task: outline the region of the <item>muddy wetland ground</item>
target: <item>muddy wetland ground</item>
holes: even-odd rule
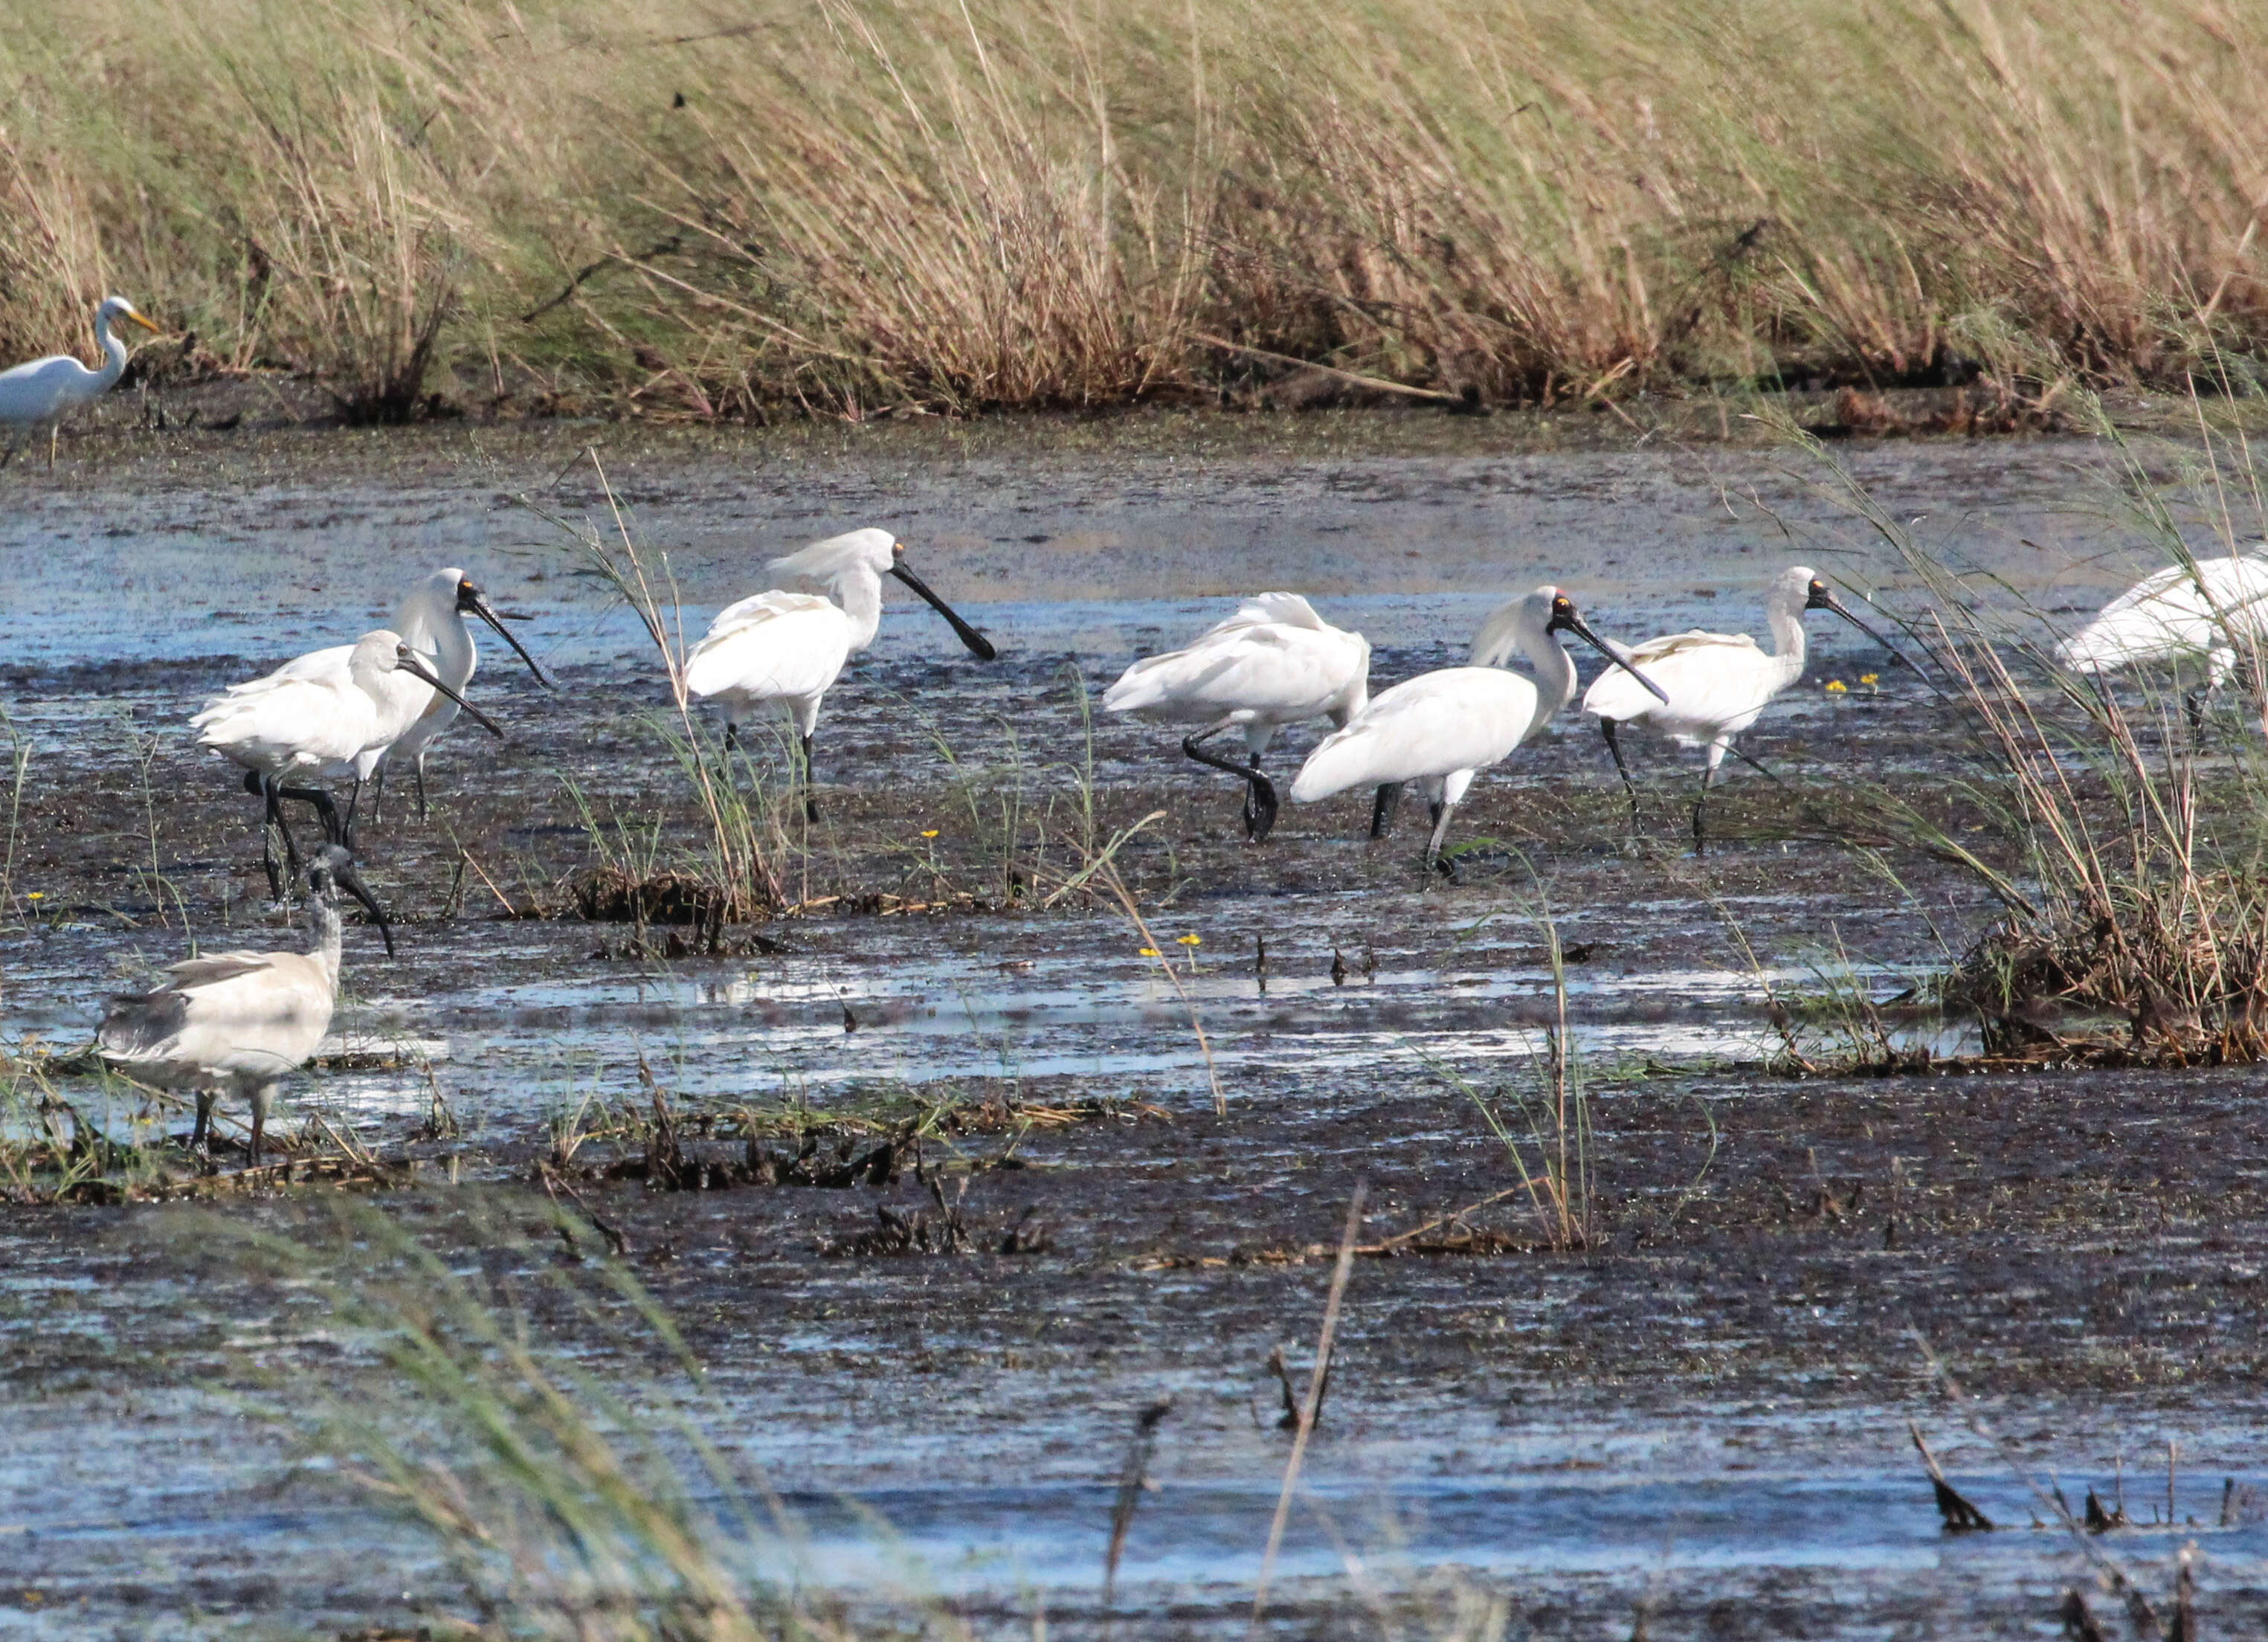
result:
[[[2259,1421],[2268,1129],[2259,1071],[1978,1061],[1973,1023],[1893,1004],[1964,954],[2001,912],[1974,873],[1881,832],[1861,797],[1887,789],[1966,838],[1977,747],[1962,715],[1830,618],[1813,617],[1814,665],[1745,741],[1787,784],[1740,771],[1719,795],[1720,845],[1696,859],[1683,833],[1694,755],[1644,747],[1646,839],[1632,849],[1603,747],[1574,714],[1475,787],[1453,882],[1420,874],[1421,813],[1373,844],[1366,794],[1292,807],[1263,848],[1243,841],[1234,784],[1085,705],[1134,657],[1185,640],[1249,591],[1295,588],[1373,641],[1374,687],[1452,660],[1499,599],[1557,579],[1609,637],[1760,625],[1768,576],[1804,561],[1910,615],[1927,593],[1841,503],[1818,457],[1790,446],[1541,438],[1498,423],[1330,415],[1296,423],[1185,418],[1010,433],[911,428],[682,438],[594,427],[105,436],[7,472],[0,692],[23,755],[8,840],[0,1002],[11,1090],[0,1268],[0,1636],[1226,1635],[1248,1624],[1352,1198],[1363,1193],[1330,1367],[1259,1623],[1278,1636],[2054,1637],[2073,1588],[2121,1635],[2120,1569],[2172,1632],[2178,1558],[2192,1552],[2193,1635],[2256,1635],[2268,1618],[2268,1442]],[[351,922],[338,1041],[284,1092],[282,1160],[248,1173],[237,1110],[209,1163],[183,1148],[188,1117],[75,1063],[108,995],[190,950],[302,939],[266,894],[249,801],[182,725],[209,691],[379,623],[410,577],[450,563],[482,580],[560,682],[548,696],[486,644],[475,696],[512,731],[500,747],[461,724],[434,757],[428,821],[398,781],[359,840],[368,878],[397,915],[398,960]],[[746,764],[788,915],[715,931],[578,916],[593,870],[695,870],[704,842],[653,651],[542,509],[603,523],[592,438],[640,543],[666,557],[692,634],[774,554],[858,523],[883,523],[1002,653],[983,665],[902,594],[826,705],[815,823],[779,802],[780,747],[759,737]],[[1839,446],[1887,514],[2048,611],[2091,611],[2149,560],[2106,498],[2100,444],[2046,438]],[[1961,1495],[2005,1531],[1948,1534],[1907,1425],[1917,1422]],[[2117,1510],[2132,1526],[2069,1535],[2027,1481]],[[1138,823],[1110,859],[1142,923],[1085,866]]]

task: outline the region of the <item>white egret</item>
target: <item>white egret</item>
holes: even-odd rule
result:
[[[274,893],[282,891],[266,829],[270,822],[283,836],[291,871],[298,872],[299,856],[282,812],[281,799],[290,798],[314,805],[337,843],[350,838],[327,792],[287,783],[350,775],[365,747],[390,744],[415,718],[419,703],[387,688],[390,675],[401,671],[454,699],[461,709],[501,740],[504,732],[442,682],[430,666],[394,631],[380,629],[364,636],[351,649],[347,666],[297,675],[286,669],[228,689],[208,701],[190,722],[200,744],[246,769],[246,790],[264,799],[263,859]]]
[[[737,747],[739,724],[766,702],[784,706],[800,740],[807,817],[816,820],[816,802],[810,791],[812,743],[821,701],[850,656],[871,645],[880,624],[884,573],[895,577],[944,616],[971,653],[986,661],[997,658],[995,647],[904,565],[904,546],[886,530],[865,528],[821,541],[765,565],[773,586],[723,609],[686,659],[685,681],[692,696],[718,703],[726,717],[725,747]]]
[[[475,615],[496,631],[519,657],[543,688],[556,687],[512,634],[482,592],[462,569],[448,566],[416,581],[396,607],[391,630],[426,660],[447,691],[463,692],[477,668],[477,650],[465,616]],[[360,750],[350,772],[354,786],[347,821],[350,836],[362,786],[375,777],[374,819],[388,766],[402,759],[413,762],[419,819],[426,817],[424,762],[427,752],[454,721],[460,709],[456,699],[399,670],[380,681],[388,727],[394,732]],[[320,678],[346,675],[355,645],[330,646],[297,658],[269,676]]]
[[[1649,689],[1655,688],[1589,630],[1565,593],[1550,585],[1502,607],[1487,619],[1473,647],[1470,665],[1426,673],[1380,693],[1345,726],[1318,744],[1292,784],[1292,801],[1311,802],[1358,784],[1379,787],[1372,836],[1383,834],[1403,784],[1419,781],[1432,803],[1432,830],[1424,855],[1427,866],[1436,865],[1452,814],[1479,770],[1497,764],[1539,732],[1573,696],[1578,679],[1573,662],[1552,635],[1569,631],[1587,641]],[[1516,648],[1536,671],[1534,680],[1500,667]]]
[[[163,1087],[194,1089],[197,1100],[192,1146],[206,1145],[211,1106],[223,1091],[246,1097],[251,1105],[251,1162],[260,1162],[266,1121],[277,1083],[312,1057],[328,1029],[335,1004],[342,958],[342,924],[332,898],[338,888],[352,895],[372,913],[392,957],[394,949],[388,922],[343,848],[329,843],[320,850],[307,873],[306,917],[312,939],[310,951],[229,952],[193,958],[169,967],[166,982],[151,991],[114,998],[98,1034],[97,1052],[108,1065],[131,1078]]]
[[[101,394],[118,381],[127,364],[128,350],[114,328],[121,317],[155,333],[158,328],[123,298],[111,295],[99,305],[95,316],[95,329],[107,361],[101,370],[92,370],[70,354],[48,356],[0,372],[0,422],[18,430],[0,461],[0,468],[13,457],[33,429],[45,422],[50,430],[48,465],[52,469],[60,418],[70,409]]]
[[[1794,565],[1778,577],[1766,599],[1766,615],[1775,649],[1766,653],[1751,637],[1695,630],[1653,638],[1629,652],[1629,659],[1663,688],[1649,698],[1617,673],[1602,674],[1586,692],[1581,710],[1597,719],[1628,794],[1633,832],[1638,826],[1638,797],[1618,742],[1618,727],[1637,725],[1688,747],[1706,747],[1706,762],[1691,821],[1697,853],[1705,850],[1705,799],[1728,751],[1768,776],[1771,773],[1732,745],[1772,700],[1799,678],[1806,664],[1807,643],[1802,617],[1808,609],[1835,612],[1885,648],[1894,666],[1904,659],[1884,638],[1838,601],[1823,580],[1809,567]]]
[[[1205,725],[1183,739],[1182,749],[1189,758],[1237,776],[1247,783],[1243,817],[1248,836],[1256,842],[1268,836],[1278,808],[1273,784],[1260,772],[1261,758],[1278,729],[1324,716],[1341,730],[1366,705],[1370,646],[1360,634],[1330,627],[1300,595],[1270,592],[1248,601],[1185,648],[1146,658],[1130,666],[1102,697],[1104,710],[1160,722]],[[1210,738],[1233,727],[1242,731],[1249,762],[1241,766],[1203,746]]]
[[[2105,607],[2088,625],[2057,645],[2056,660],[2074,673],[2093,676],[2130,666],[2164,666],[2178,674],[2202,667],[2205,677],[2184,698],[2192,729],[2201,723],[2204,706],[2234,672],[2239,647],[2255,645],[2268,633],[2268,557],[2250,554],[2174,564],[2148,575]]]

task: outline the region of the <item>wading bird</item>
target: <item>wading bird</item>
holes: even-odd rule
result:
[[[1774,698],[1800,678],[1808,652],[1802,617],[1808,609],[1832,610],[1884,647],[1895,666],[1904,659],[1887,641],[1837,600],[1823,580],[1809,567],[1793,566],[1780,574],[1766,599],[1766,614],[1775,648],[1767,653],[1750,637],[1696,630],[1654,638],[1629,652],[1629,659],[1662,688],[1645,696],[1620,673],[1603,673],[1587,691],[1581,710],[1596,718],[1628,794],[1633,834],[1638,829],[1638,795],[1619,747],[1618,727],[1636,725],[1687,747],[1706,747],[1706,762],[1691,821],[1697,855],[1705,850],[1705,813],[1706,799],[1727,751],[1769,776],[1772,773],[1732,745]]]
[[[101,394],[117,382],[127,365],[128,350],[114,330],[115,321],[122,317],[154,333],[158,328],[124,298],[112,295],[101,303],[95,314],[95,329],[107,363],[99,370],[91,370],[71,354],[48,356],[0,372],[0,422],[17,430],[0,464],[4,468],[39,423],[47,423],[50,434],[48,467],[52,470],[60,420],[69,410]]]
[[[1291,788],[1293,802],[1311,802],[1357,785],[1377,787],[1371,836],[1385,834],[1404,784],[1418,781],[1430,801],[1433,827],[1424,856],[1428,868],[1436,865],[1453,812],[1479,770],[1495,765],[1538,733],[1573,697],[1578,678],[1572,660],[1552,635],[1569,631],[1588,642],[1648,690],[1656,688],[1588,629],[1566,594],[1548,585],[1502,607],[1487,619],[1474,644],[1469,665],[1424,674],[1378,694],[1346,726],[1322,740],[1303,765]],[[1516,648],[1535,669],[1533,680],[1499,666]]]
[[[867,527],[820,541],[765,565],[775,587],[742,600],[721,611],[686,659],[685,682],[692,696],[718,703],[725,715],[725,747],[736,747],[740,721],[764,703],[777,703],[786,709],[799,738],[807,819],[818,819],[811,788],[813,738],[823,697],[850,656],[871,645],[878,629],[882,602],[881,576],[894,576],[943,615],[968,650],[982,660],[993,660],[998,653],[990,640],[963,620],[903,563],[904,547],[888,531]]]
[[[392,628],[403,643],[426,659],[446,691],[463,692],[477,668],[477,650],[465,616],[476,615],[506,642],[546,690],[556,687],[510,630],[482,592],[460,568],[450,567],[435,571],[416,582],[396,607]],[[405,759],[413,764],[418,818],[427,816],[424,756],[459,715],[459,700],[399,670],[382,680],[387,724],[396,733],[362,749],[356,757],[346,824],[350,846],[362,786],[373,778],[373,820],[378,819],[387,768]],[[322,678],[345,676],[355,646],[335,645],[296,658],[269,677]]]
[[[251,1113],[250,1160],[259,1164],[269,1106],[279,1081],[309,1060],[328,1032],[336,999],[342,957],[342,923],[332,900],[337,889],[353,895],[376,920],[390,958],[394,951],[387,918],[343,846],[324,845],[307,873],[306,917],[312,939],[309,951],[230,952],[193,958],[169,967],[167,982],[153,990],[114,998],[98,1034],[97,1051],[109,1066],[141,1082],[196,1092],[196,1115],[191,1145],[207,1145],[210,1112],[217,1094],[225,1092],[248,1098]]]
[[[1269,592],[1245,603],[1186,648],[1143,659],[1127,668],[1103,696],[1104,710],[1160,722],[1204,725],[1184,738],[1182,749],[1193,760],[1237,776],[1247,784],[1242,816],[1248,838],[1265,839],[1276,818],[1278,802],[1272,784],[1260,772],[1261,758],[1278,729],[1324,716],[1341,730],[1366,705],[1370,646],[1360,634],[1331,628],[1300,595]],[[1210,738],[1233,727],[1241,730],[1249,762],[1242,766],[1204,746]]]
[[[2170,565],[2145,578],[2104,607],[2084,629],[2058,644],[2055,657],[2061,666],[2083,675],[2097,675],[2131,666],[2166,666],[2178,674],[2203,669],[2205,678],[2185,694],[2184,702],[2192,731],[2200,727],[2205,707],[2234,672],[2239,647],[2257,645],[2268,633],[2268,556],[2235,556]]]
[[[290,783],[353,776],[358,756],[368,747],[390,745],[416,717],[420,703],[387,687],[392,675],[400,671],[452,698],[470,717],[501,740],[504,732],[448,687],[394,631],[379,630],[365,635],[351,648],[346,667],[297,676],[287,670],[231,688],[210,700],[189,722],[200,744],[246,769],[246,789],[264,800],[262,828],[263,860],[272,892],[280,898],[282,887],[267,828],[271,823],[283,838],[291,871],[297,874],[300,858],[283,814],[281,799],[288,798],[314,805],[342,843],[350,843],[351,835],[323,790]]]

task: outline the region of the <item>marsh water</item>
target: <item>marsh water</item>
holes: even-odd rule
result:
[[[1358,1260],[1270,1611],[1292,1634],[1450,1621],[1476,1602],[1539,1633],[1653,1636],[2052,1634],[2061,1592],[2095,1575],[2024,1479],[2124,1496],[2139,1527],[2101,1543],[2154,1594],[2194,1544],[2202,1611],[2230,1631],[2268,1616],[2268,1531],[2226,1489],[2259,1477],[2264,1132],[2251,1071],[1790,1078],[1791,1056],[1831,1061],[1843,1017],[1802,999],[1891,998],[1977,938],[1995,909],[1973,879],[1913,853],[1855,850],[1821,806],[1842,783],[1942,795],[1969,767],[1957,720],[1846,626],[1814,615],[1811,668],[1742,743],[1788,784],[1738,771],[1714,802],[1722,841],[1697,859],[1683,836],[1695,755],[1641,747],[1646,841],[1631,847],[1611,763],[1579,714],[1482,779],[1458,820],[1454,882],[1418,871],[1419,815],[1370,843],[1366,794],[1292,807],[1264,847],[1243,842],[1233,784],[1179,756],[1174,735],[1091,711],[1126,662],[1190,637],[1248,592],[1294,589],[1373,643],[1373,687],[1454,660],[1494,604],[1549,579],[1624,641],[1694,625],[1761,634],[1764,583],[1798,561],[1910,614],[1924,596],[1808,454],[1734,445],[1558,448],[1496,428],[1329,416],[1285,438],[1203,418],[1030,443],[919,429],[698,438],[585,428],[117,437],[56,472],[6,474],[4,702],[27,753],[0,942],[0,1019],[12,1044],[83,1044],[107,994],[189,950],[298,939],[266,893],[248,801],[182,725],[211,690],[382,622],[413,576],[461,564],[508,610],[561,688],[547,695],[487,643],[475,696],[512,731],[499,747],[461,723],[432,760],[433,815],[418,823],[398,780],[361,853],[400,922],[398,961],[352,924],[335,1053],[285,1091],[284,1130],[416,1166],[366,1199],[466,1270],[543,1270],[557,1255],[526,1195],[563,1132],[591,1131],[584,1163],[630,1154],[607,1125],[665,1098],[702,1148],[737,1158],[747,1113],[871,1138],[874,1111],[968,1111],[924,1140],[972,1233],[964,1253],[864,1250],[878,1215],[939,1212],[924,1181],[666,1193],[587,1168],[578,1187],[703,1371],[687,1417],[781,1507],[734,1550],[750,1572],[886,1615],[933,1602],[981,1631],[1097,1627],[1118,1470],[1137,1410],[1170,1398],[1115,1581],[1119,1630],[1193,1636],[1246,1624],[1287,1453],[1274,1349],[1302,1387],[1351,1191],[1387,1257]],[[281,1184],[202,1204],[19,1204],[0,1226],[0,1634],[370,1635],[470,1612],[443,1546],[297,1440],[289,1411],[360,1392],[380,1343],[227,1250],[213,1223],[320,1241],[323,1187]],[[1002,652],[982,665],[909,600],[828,699],[818,745],[821,819],[783,837],[777,860],[798,913],[714,955],[660,956],[659,935],[561,916],[571,874],[605,858],[667,862],[701,842],[647,638],[552,518],[615,529],[585,445],[601,432],[606,475],[693,635],[778,551],[874,522]],[[1890,515],[2051,615],[2092,608],[2146,564],[2081,440],[1859,445],[1841,456]],[[1552,1250],[1515,1183],[1561,1025],[1587,1107],[1595,1217],[1587,1248]],[[546,1343],[637,1402],[684,1390],[630,1316],[546,1315]],[[1946,1536],[1906,1432],[1912,1418],[2002,1534]],[[1138,822],[1117,856],[1155,948],[1110,897],[1036,892]],[[183,1120],[82,1079],[77,1116],[128,1134]],[[1904,1041],[1962,1049],[1962,1023],[1897,1017]],[[1924,1351],[1940,1351],[1975,1402],[1950,1404]],[[783,750],[759,740],[747,778],[776,782]]]

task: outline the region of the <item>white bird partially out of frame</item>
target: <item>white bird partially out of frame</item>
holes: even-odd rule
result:
[[[1404,784],[1418,782],[1432,806],[1432,829],[1424,855],[1428,869],[1437,865],[1452,814],[1479,770],[1497,764],[1533,737],[1573,697],[1578,681],[1575,664],[1553,635],[1570,631],[1590,644],[1646,689],[1660,691],[1589,629],[1565,593],[1548,585],[1492,612],[1475,640],[1469,666],[1431,671],[1378,694],[1345,727],[1323,740],[1305,762],[1291,789],[1293,802],[1311,802],[1357,785],[1377,787],[1371,836],[1384,836]],[[1531,663],[1535,679],[1505,670],[1501,665],[1516,650]]]
[[[2056,660],[2070,671],[2090,677],[2131,667],[2161,667],[2178,676],[2202,671],[2204,677],[2184,697],[2191,728],[2200,727],[2205,707],[2234,673],[2240,648],[2253,648],[2268,636],[2268,557],[2249,554],[2172,564],[2145,578],[2106,606],[2088,625],[2057,645]]]
[[[306,917],[311,936],[310,951],[227,952],[193,958],[170,966],[166,983],[148,992],[114,997],[98,1031],[97,1053],[113,1069],[134,1079],[164,1088],[195,1090],[197,1102],[192,1146],[207,1146],[211,1108],[220,1093],[247,1098],[251,1113],[250,1154],[254,1167],[261,1160],[265,1124],[277,1084],[312,1057],[328,1032],[336,1002],[343,936],[333,898],[339,888],[356,896],[376,920],[390,958],[394,952],[388,923],[343,847],[324,845],[307,873]]]
[[[1370,646],[1360,634],[1331,627],[1298,594],[1267,592],[1248,601],[1185,648],[1142,659],[1127,668],[1103,696],[1104,710],[1159,722],[1204,726],[1184,737],[1182,749],[1191,759],[1237,776],[1247,784],[1243,812],[1247,836],[1255,842],[1266,839],[1279,807],[1273,785],[1261,772],[1261,758],[1279,729],[1322,717],[1342,730],[1367,705]],[[1233,727],[1242,732],[1248,760],[1241,766],[1204,746],[1209,739]]]
[[[15,430],[0,464],[4,468],[38,426],[46,423],[50,433],[48,466],[53,468],[60,420],[68,411],[103,394],[119,380],[128,362],[128,350],[115,332],[115,320],[123,318],[156,334],[158,327],[122,298],[112,295],[100,304],[95,314],[95,330],[107,361],[100,370],[90,369],[73,355],[52,355],[0,372],[0,422]]]
[[[443,682],[423,659],[389,629],[366,633],[351,649],[346,668],[300,676],[283,670],[230,688],[210,699],[189,722],[200,744],[247,769],[246,790],[263,799],[263,861],[274,895],[283,891],[267,829],[272,826],[284,840],[291,872],[297,875],[300,857],[283,814],[281,800],[290,799],[311,804],[320,813],[333,843],[349,844],[350,834],[323,789],[289,784],[353,776],[364,749],[391,745],[421,709],[425,697],[388,688],[391,675],[399,671],[456,701],[459,707],[500,740],[504,732]]]
[[[774,702],[785,709],[799,740],[807,819],[817,820],[817,804],[811,790],[812,742],[823,698],[850,655],[869,647],[877,634],[882,606],[881,576],[895,577],[943,615],[968,650],[983,661],[996,659],[996,648],[903,564],[905,547],[887,531],[871,526],[821,541],[763,566],[772,586],[721,610],[686,659],[684,680],[691,696],[717,703],[725,712],[726,748],[737,747],[740,725],[753,711]]]
[[[1806,665],[1807,644],[1802,617],[1808,609],[1827,609],[1839,615],[1884,647],[1893,666],[1904,659],[1879,634],[1842,604],[1812,568],[1794,565],[1778,577],[1766,598],[1766,615],[1775,649],[1766,653],[1751,637],[1695,630],[1651,639],[1627,654],[1660,689],[1643,694],[1622,673],[1603,673],[1586,692],[1581,710],[1596,718],[1628,794],[1633,835],[1639,825],[1638,796],[1619,744],[1618,727],[1635,725],[1687,747],[1706,747],[1706,762],[1690,821],[1697,855],[1705,850],[1704,807],[1727,751],[1769,777],[1772,774],[1733,745],[1773,699],[1797,681]]]
[[[414,584],[395,609],[392,628],[404,644],[427,659],[442,688],[438,689],[399,669],[379,681],[387,703],[386,725],[397,733],[365,747],[356,755],[351,768],[325,773],[347,777],[354,784],[346,823],[350,848],[362,786],[375,777],[372,819],[376,821],[387,769],[406,760],[413,764],[418,818],[426,817],[425,757],[459,714],[459,699],[477,668],[477,650],[465,617],[475,615],[506,642],[546,690],[557,688],[510,630],[483,593],[461,568],[449,567],[434,571]],[[334,680],[347,675],[355,645],[343,644],[301,655],[268,676]]]

